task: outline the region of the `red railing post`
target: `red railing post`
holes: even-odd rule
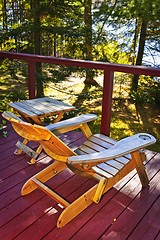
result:
[[[110,135],[110,131],[111,117],[112,99],[113,86],[114,72],[106,69],[105,71],[104,69],[104,75],[103,90],[102,107],[101,127],[101,133],[108,136]]]
[[[29,99],[34,99],[35,97],[35,86],[36,82],[35,71],[35,62],[33,61],[28,61],[28,79],[29,95]]]

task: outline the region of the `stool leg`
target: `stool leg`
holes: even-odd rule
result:
[[[42,150],[43,149],[41,145],[37,148],[36,153],[40,154]],[[31,162],[27,162],[30,164],[34,164],[36,161],[37,160],[33,158],[29,161]]]
[[[14,153],[16,155],[20,155],[22,152],[22,150],[20,149],[16,149]],[[28,142],[28,140],[26,139],[25,140],[24,138],[23,143],[25,146]]]

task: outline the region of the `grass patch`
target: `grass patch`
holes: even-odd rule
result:
[[[156,137],[157,143],[147,148],[153,151],[160,152],[160,110],[158,105],[149,103],[134,103],[128,100],[124,100],[124,98],[119,99],[115,98],[112,103],[112,114],[111,131],[111,135],[114,139],[119,140],[123,138],[140,132],[144,132],[149,133]],[[89,124],[93,133],[97,133],[100,131],[101,117],[102,91],[102,87],[98,88],[93,87],[85,92],[84,89],[83,78],[77,78],[77,76],[68,77],[66,81],[54,83],[47,83],[45,86],[45,95],[54,97],[55,99],[59,99],[76,107],[76,110],[65,114],[64,119],[74,116],[87,113],[93,113],[98,116],[97,120]],[[27,77],[22,74],[22,71],[18,71],[15,79],[5,68],[5,72],[1,71],[0,76],[0,111],[11,110],[7,107],[6,103],[28,99],[27,81]],[[114,85],[114,95],[116,98],[117,94],[116,89],[120,89]],[[102,86],[102,77],[99,81]]]

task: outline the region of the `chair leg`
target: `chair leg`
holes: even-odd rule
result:
[[[95,194],[93,198],[93,202],[98,203],[99,203],[101,198],[103,194],[103,192],[107,183],[107,179],[102,177],[99,183]]]
[[[80,213],[90,205],[93,203],[93,197],[95,194],[96,190],[98,186],[98,184],[95,185],[95,186],[90,189],[84,194],[72,203],[63,211],[58,219],[57,226],[59,228],[60,228],[64,226]]]
[[[98,192],[99,196],[100,197],[104,194],[110,189],[119,181],[125,176],[132,171],[135,167],[134,163],[131,160],[116,176],[108,179],[103,178],[102,181],[97,184],[90,189],[84,194],[68,206],[61,214],[59,218],[57,223],[57,227],[60,228],[64,226],[85,209],[93,203],[93,200]],[[98,189],[98,185],[100,184],[99,191]],[[106,179],[106,183],[105,181]]]
[[[60,228],[64,226],[68,223],[79,214],[89,206],[93,203],[94,196],[95,196],[98,189],[98,185],[100,184],[97,184],[95,185],[85,193],[68,206],[61,214],[58,219],[57,223],[57,227]],[[108,181],[104,178],[103,177],[102,185],[105,185],[102,192],[100,195],[100,197],[112,187],[115,183],[115,182],[114,178],[110,179],[108,179]],[[106,183],[105,181],[103,180],[106,180]],[[105,182],[105,184],[103,183]],[[97,201],[96,203],[98,203]]]
[[[137,171],[141,182],[143,187],[146,187],[147,186],[149,182],[148,177],[146,172],[145,167],[143,163],[143,159],[142,161],[141,156],[139,152],[140,151],[136,151],[136,152],[131,153],[132,159],[134,160]]]
[[[21,193],[22,196],[30,193],[36,189],[38,187],[34,180],[35,179],[39,180],[42,184],[43,183],[47,181],[56,175],[60,172],[67,167],[65,163],[56,161],[55,162],[35,175],[31,178],[24,184],[22,188]]]

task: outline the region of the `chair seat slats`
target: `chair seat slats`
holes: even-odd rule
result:
[[[105,171],[106,172],[107,172],[113,176],[115,176],[118,172],[119,170],[116,169],[110,166],[106,163],[102,163],[96,166],[98,167]]]
[[[125,165],[126,164],[130,161],[128,158],[127,159],[125,155],[124,157],[120,157],[116,159],[117,161]],[[131,158],[130,157],[130,159],[131,159]]]
[[[107,164],[119,170],[123,168],[122,167],[125,165],[123,164],[122,164],[119,162],[115,160],[110,160],[106,162],[108,163]]]
[[[83,146],[79,147],[79,150],[83,151],[85,154],[95,153],[96,151],[94,149],[87,147],[89,146],[81,145]]]
[[[100,146],[104,148],[106,149],[104,150],[111,148],[109,147],[113,146],[113,144],[105,141],[102,139],[98,138],[94,135],[95,136],[91,136],[89,140],[94,143],[95,143]]]
[[[113,146],[116,142],[116,141],[104,135],[100,134],[96,134],[92,136],[87,140],[86,142],[75,151],[77,155],[82,155],[99,152],[104,151],[107,149],[108,149]],[[129,162],[131,158],[130,154],[128,154],[128,155],[111,160],[107,161],[91,168],[99,174],[106,177],[106,178],[110,178],[114,176]]]
[[[96,144],[96,143],[91,142],[90,139],[83,144],[83,145],[88,147],[94,150],[96,151],[94,152],[98,152],[106,150],[105,148],[101,146]]]
[[[102,134],[95,134],[94,137],[95,137],[109,143],[109,144],[114,145],[117,141],[109,137]]]
[[[94,166],[92,169],[97,173],[102,176],[103,176],[108,179],[114,176],[112,175],[107,172],[106,172],[97,166]]]

